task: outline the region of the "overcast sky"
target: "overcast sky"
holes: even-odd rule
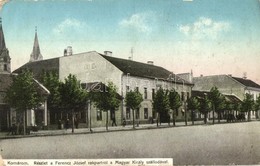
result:
[[[260,0],[140,0],[79,0],[75,1],[69,0],[65,1],[61,0],[32,1],[28,0],[11,0],[1,9],[1,14],[6,43],[12,59],[12,71],[29,61],[32,50],[36,25],[38,30],[38,37],[43,58],[47,59],[62,56],[64,48],[72,45],[74,53],[80,53],[94,50],[101,53],[106,50],[112,51],[114,57],[118,57],[127,59],[130,55],[131,49],[133,46],[134,54],[134,60],[144,62],[149,60],[153,60],[155,65],[162,66],[175,73],[191,72],[191,68],[195,76],[204,75],[231,74],[234,76],[242,77],[245,71],[248,77],[260,84]]]

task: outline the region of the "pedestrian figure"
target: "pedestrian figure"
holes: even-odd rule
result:
[[[126,121],[124,117],[123,119],[122,126],[125,127],[126,125]]]
[[[112,113],[112,126],[115,126],[113,125],[117,126],[115,117],[115,113]]]

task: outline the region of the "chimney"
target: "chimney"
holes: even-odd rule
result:
[[[247,73],[245,71],[243,74],[243,79],[247,79]]]
[[[67,56],[67,49],[64,49],[64,56]]]
[[[67,46],[66,50],[65,48],[64,51],[64,56],[71,56],[73,54],[72,49],[72,47],[71,46]]]
[[[112,51],[104,51],[104,55],[108,56],[112,56]]]
[[[70,56],[73,54],[72,50],[72,46],[68,46],[67,49],[67,55]]]
[[[152,61],[147,61],[147,64],[154,65],[154,62]]]

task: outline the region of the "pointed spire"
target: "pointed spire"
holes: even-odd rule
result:
[[[30,62],[41,60],[43,59],[42,54],[41,56],[40,49],[38,40],[37,31],[37,25],[35,28],[35,35],[33,49],[32,54],[31,52]]]
[[[3,30],[2,27],[2,19],[0,16],[0,50],[6,49],[5,41],[4,36]]]

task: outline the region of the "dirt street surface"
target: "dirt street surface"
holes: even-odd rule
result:
[[[251,122],[226,124],[206,125],[158,129],[131,131],[121,131],[104,133],[69,135],[53,136],[33,137],[14,139],[8,139],[0,140],[1,155],[5,159],[77,159],[81,158],[85,159],[106,158],[173,158],[174,164],[250,164],[260,164],[260,121]]]

